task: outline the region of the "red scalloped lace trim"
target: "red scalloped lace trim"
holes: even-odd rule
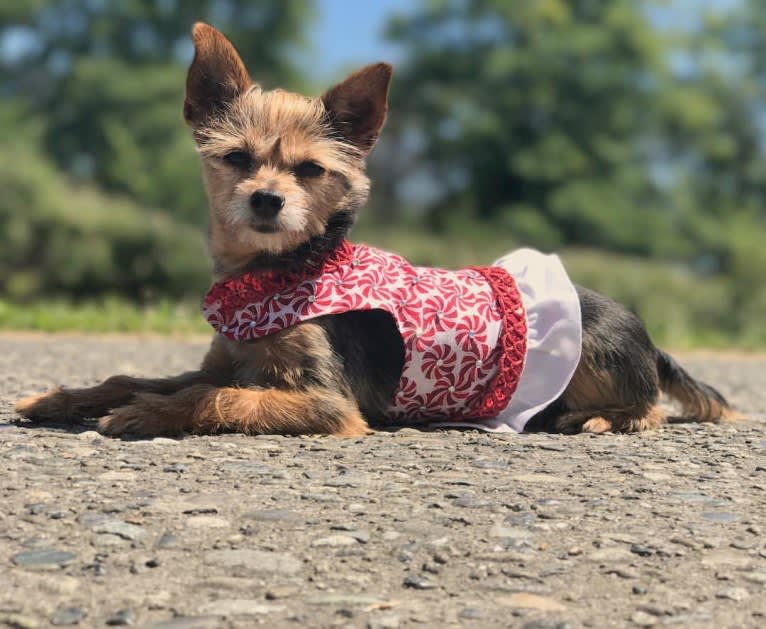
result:
[[[233,313],[261,300],[265,296],[281,292],[311,278],[318,277],[340,266],[349,264],[354,254],[354,246],[349,242],[344,240],[324,258],[310,259],[305,263],[300,272],[270,271],[245,273],[241,276],[229,278],[213,284],[204,299],[203,306],[207,307],[217,302],[221,304],[221,310],[227,319],[232,317]]]
[[[514,279],[506,270],[500,267],[472,267],[482,275],[490,285],[496,297],[503,321],[503,327],[499,341],[502,353],[500,358],[498,371],[492,381],[487,384],[486,392],[479,405],[470,414],[476,419],[497,417],[507,406],[518,386],[524,364],[527,347],[527,322],[522,298]]]

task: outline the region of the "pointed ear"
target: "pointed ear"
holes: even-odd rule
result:
[[[366,66],[326,92],[321,99],[330,117],[332,124],[345,140],[358,148],[365,154],[371,150],[377,139],[386,116],[388,89],[393,70],[391,65],[384,63],[378,63]]]
[[[195,55],[187,75],[186,94],[184,105],[184,116],[188,124],[195,128],[201,126],[212,116],[220,112],[252,84],[246,69],[234,47],[219,31],[204,23],[196,23],[192,30],[192,37],[195,48]]]

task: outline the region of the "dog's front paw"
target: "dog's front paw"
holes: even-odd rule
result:
[[[583,423],[581,431],[585,433],[602,434],[613,431],[613,422],[602,417],[593,417]]]
[[[180,435],[183,431],[183,427],[177,421],[173,421],[168,416],[168,410],[163,406],[166,402],[160,395],[145,394],[138,397],[133,403],[117,408],[108,416],[99,421],[99,431],[106,435],[117,436],[129,435],[146,437],[169,436]]]
[[[69,392],[61,388],[58,388],[47,392],[28,397],[18,402],[15,407],[15,411],[21,416],[34,422],[71,422],[84,418],[73,410],[72,398]]]
[[[155,418],[147,415],[140,408],[136,408],[136,405],[129,405],[117,409],[110,415],[104,418],[99,421],[98,428],[101,433],[106,435],[117,436],[131,435],[138,436],[157,436],[163,434]]]

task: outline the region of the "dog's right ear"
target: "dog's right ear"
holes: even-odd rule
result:
[[[213,27],[201,22],[195,24],[192,30],[192,37],[195,48],[195,55],[187,75],[186,94],[183,111],[185,119],[190,126],[197,128],[205,124],[207,120],[224,110],[237,96],[249,88],[251,81],[246,69],[234,47],[225,36]]]

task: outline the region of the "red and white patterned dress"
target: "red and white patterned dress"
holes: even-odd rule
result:
[[[403,341],[405,353],[403,369],[387,415],[395,423],[440,423],[478,426],[489,429],[522,429],[517,411],[514,418],[506,417],[530,356],[529,315],[525,308],[524,294],[511,273],[504,266],[476,267],[454,271],[414,266],[395,254],[345,241],[325,258],[308,262],[300,273],[268,272],[250,273],[215,284],[204,298],[203,315],[219,333],[237,342],[254,340],[316,317],[358,310],[382,309],[392,315]],[[528,402],[523,415],[532,416]]]

